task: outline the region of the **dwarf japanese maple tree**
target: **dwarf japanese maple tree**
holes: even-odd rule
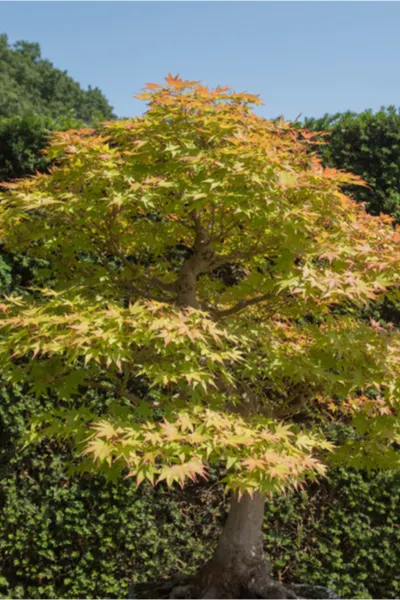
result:
[[[114,477],[135,477],[137,482],[180,484],[206,476],[210,463],[217,464],[232,499],[228,520],[213,558],[183,593],[197,597],[296,597],[290,589],[272,585],[262,546],[264,496],[324,475],[328,459],[361,467],[398,466],[400,341],[398,331],[367,319],[365,306],[384,296],[396,301],[400,279],[400,236],[388,217],[373,217],[340,191],[343,184],[366,185],[355,175],[324,168],[308,146],[314,135],[282,121],[269,121],[255,115],[250,105],[260,103],[258,96],[207,87],[169,75],[164,85],[148,84],[141,98],[149,103],[143,117],[101,124],[97,129],[72,130],[54,135],[47,154],[56,164],[49,172],[2,186],[0,209],[0,239],[9,249],[49,262],[49,267],[37,270],[35,287],[28,292],[4,298],[1,304],[0,343],[3,376],[10,381],[26,381],[37,394],[54,398],[54,410],[34,420],[28,439],[50,436],[73,439],[81,460],[79,470],[95,469]],[[346,423],[355,433],[336,448],[326,436],[326,424],[337,421]],[[107,414],[85,409],[85,397],[94,387],[111,398]]]

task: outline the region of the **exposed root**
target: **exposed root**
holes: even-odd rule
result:
[[[180,585],[173,587],[169,595],[169,599],[188,599],[193,598],[194,586],[193,584],[187,584],[185,585]]]
[[[292,600],[299,598],[294,589],[273,580],[269,574],[269,566],[265,560],[249,566],[246,570],[240,569],[221,569],[211,560],[200,573],[195,577],[170,583],[169,590],[164,586],[162,597],[173,599],[270,599]],[[153,594],[157,590],[153,589]]]
[[[322,586],[315,586],[304,584],[292,584],[284,585],[270,578],[266,579],[265,572],[263,577],[259,576],[258,578],[253,575],[247,582],[239,581],[231,571],[230,578],[227,573],[220,573],[219,582],[215,578],[201,581],[198,577],[184,577],[157,583],[139,584],[135,586],[130,586],[129,599],[184,599],[188,600],[201,599],[242,599],[309,600],[317,599],[340,600],[338,596],[331,590]]]

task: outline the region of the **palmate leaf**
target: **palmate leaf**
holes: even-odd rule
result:
[[[108,476],[112,478],[114,472],[125,472],[127,477],[135,477],[138,485],[147,478],[153,484],[165,481],[169,486],[176,482],[183,486],[187,480],[195,480],[199,477],[206,478],[209,465],[214,462],[225,466],[227,473],[225,477],[227,488],[235,489],[248,483],[250,489],[256,481],[259,488],[269,492],[297,484],[307,478],[324,473],[324,465],[310,453],[334,449],[322,436],[315,433],[298,435],[288,427],[278,426],[271,420],[255,417],[249,421],[237,416],[211,410],[198,405],[186,411],[172,411],[168,421],[136,423],[133,415],[132,426],[123,420],[93,422],[94,416],[87,414],[78,421],[75,413],[58,411],[56,423],[53,415],[42,416],[43,430],[36,429],[30,433],[30,442],[39,440],[49,435],[57,435],[61,440],[79,436],[78,446],[81,453],[92,458],[95,467],[102,465],[108,467]],[[85,424],[86,435],[82,439],[82,428]],[[52,419],[52,423],[46,427],[46,419]]]
[[[45,291],[45,298],[35,302],[12,297],[2,304],[4,317],[0,322],[0,355],[4,358],[5,370],[14,368],[10,356],[17,362],[25,356],[40,359],[39,363],[31,361],[19,366],[35,386],[39,367],[42,372],[41,383],[43,392],[52,385],[45,382],[44,373],[52,366],[56,369],[57,383],[61,392],[65,392],[65,386],[59,384],[67,378],[76,378],[76,384],[90,383],[104,369],[118,373],[124,372],[133,376],[146,376],[150,386],[176,384],[183,389],[195,389],[199,384],[205,391],[210,387],[216,389],[216,378],[230,377],[225,365],[242,359],[236,336],[216,324],[199,311],[188,310],[184,313],[171,307],[157,303],[137,303],[126,308],[101,301],[94,303],[83,296],[59,294],[49,298]],[[86,368],[78,368],[81,360]]]

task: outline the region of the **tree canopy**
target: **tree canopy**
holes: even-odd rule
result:
[[[373,217],[340,190],[343,185],[366,185],[358,176],[322,166],[316,155],[308,151],[315,135],[283,121],[271,122],[256,116],[251,109],[259,97],[222,88],[213,89],[169,75],[164,86],[149,84],[141,97],[150,104],[144,117],[54,134],[46,156],[57,162],[48,173],[4,185],[1,196],[0,235],[8,249],[52,262],[52,289],[42,289],[49,272],[38,270],[33,295],[6,298],[2,304],[0,354],[8,380],[29,382],[33,391],[54,397],[54,411],[38,417],[31,439],[39,436],[74,437],[86,459],[81,468],[101,468],[106,474],[135,476],[136,480],[179,482],[205,475],[210,462],[224,465],[226,486],[235,490],[272,492],[324,473],[324,453],[330,450],[335,460],[358,466],[399,466],[394,444],[398,441],[399,332],[362,317],[361,309],[379,297],[396,298],[399,282],[400,236],[389,217]],[[354,436],[337,451],[323,433],[324,424],[337,420],[353,427]],[[93,385],[112,397],[109,413],[100,415],[85,409],[84,394]],[[64,408],[69,398],[81,399],[82,408]]]
[[[50,117],[66,116],[81,120],[86,123],[90,123],[95,119],[107,120],[114,117],[112,108],[98,87],[85,90],[64,71],[57,68],[49,61],[42,58],[39,44],[25,41],[19,41],[10,46],[6,33],[0,37],[0,119],[8,117],[40,115]]]

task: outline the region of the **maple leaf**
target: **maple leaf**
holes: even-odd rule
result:
[[[263,456],[264,460],[269,463],[273,464],[277,464],[281,461],[281,456],[276,452],[271,450],[267,451],[263,454]]]
[[[102,421],[100,422],[92,425],[92,430],[93,428],[96,432],[97,437],[102,437],[106,439],[107,440],[109,440],[117,436],[117,432],[113,425],[110,423],[106,421]]]
[[[153,445],[155,446],[159,445],[162,439],[159,433],[149,431],[145,433],[143,437],[144,441],[149,442]]]
[[[248,458],[242,461],[241,460],[241,465],[247,467],[247,468],[250,472],[254,470],[256,468],[264,470],[266,466],[266,464],[265,460],[253,458]]]
[[[171,439],[178,439],[179,435],[177,427],[166,420],[164,418],[164,422],[159,425],[160,429],[162,430],[162,434],[164,438]]]
[[[170,73],[165,78],[165,80],[169,86],[175,87],[178,84],[182,82],[182,80],[179,76],[178,74],[174,76]]]
[[[188,415],[182,414],[180,414],[178,422],[179,422],[180,427],[183,432],[187,430],[191,432],[195,431],[194,430],[194,426],[190,419]]]
[[[274,430],[274,435],[276,439],[281,439],[288,438],[295,435],[293,431],[291,430],[291,426],[289,425],[285,425],[282,423],[280,423],[275,425]]]
[[[196,480],[197,476],[199,476],[205,479],[207,478],[207,474],[205,465],[200,461],[196,459],[193,459],[182,465],[184,469],[185,476],[194,481]]]
[[[313,447],[315,442],[311,438],[304,434],[303,434],[296,437],[296,444],[299,448],[304,449],[308,449]]]
[[[158,482],[165,480],[168,486],[171,486],[174,481],[178,481],[183,486],[187,477],[195,482],[197,475],[206,478],[205,466],[199,461],[195,459],[188,462],[172,465],[167,465],[162,468],[159,475]]]
[[[112,459],[111,455],[111,451],[110,447],[106,441],[98,438],[89,442],[83,454],[93,454],[93,459],[101,461],[107,461],[110,466]]]
[[[270,477],[272,478],[276,478],[284,480],[287,479],[288,475],[288,470],[286,465],[278,465],[275,467],[270,468],[268,472]]]
[[[188,441],[189,441],[194,444],[199,444],[208,440],[209,438],[208,436],[198,431],[194,431],[194,432],[190,434],[191,435],[187,437]]]

